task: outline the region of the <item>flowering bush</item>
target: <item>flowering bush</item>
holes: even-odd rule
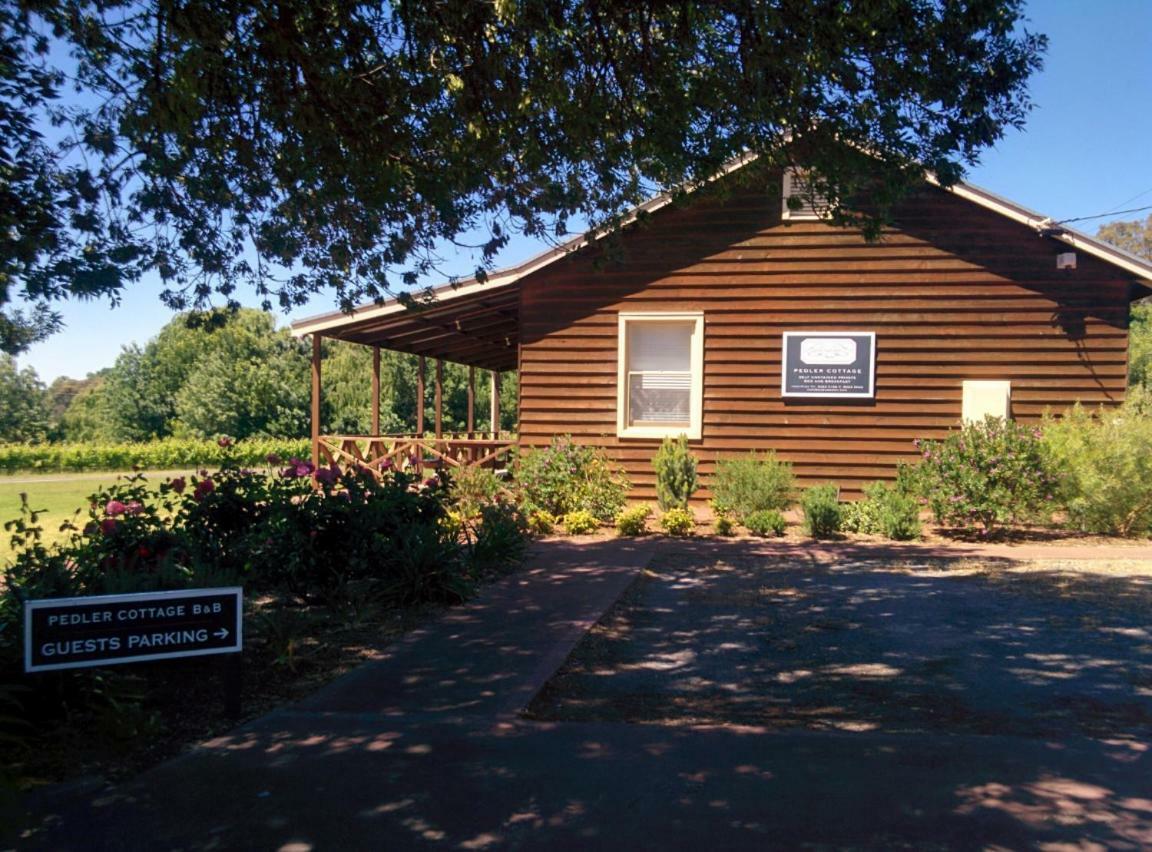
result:
[[[596,517],[591,513],[585,510],[578,510],[565,514],[563,522],[566,531],[571,535],[581,535],[593,533],[598,529],[599,523]]]
[[[531,512],[528,516],[528,529],[530,534],[536,536],[544,536],[552,534],[559,521],[552,513],[541,510]]]
[[[664,512],[661,516],[659,522],[664,531],[673,536],[686,536],[691,535],[695,528],[695,518],[691,511],[683,508],[673,508]]]
[[[638,536],[646,533],[647,518],[651,515],[652,509],[647,505],[638,505],[618,512],[615,519],[615,524],[618,534],[622,536]]]
[[[464,467],[457,472],[452,479],[451,493],[458,511],[466,517],[475,517],[481,513],[484,507],[494,504],[508,492],[499,476],[493,470],[480,467]]]
[[[629,485],[627,478],[612,467],[602,450],[573,444],[569,436],[556,436],[547,448],[526,450],[519,457],[515,466],[515,474],[523,499],[525,509],[530,512],[545,511],[559,517],[575,511],[586,511],[599,521],[611,521],[624,504]]]
[[[5,525],[12,537],[15,561],[5,578],[5,593],[11,600],[185,587],[213,582],[241,582],[254,589],[289,593],[304,601],[321,602],[349,582],[367,583],[382,602],[455,601],[465,597],[476,568],[470,555],[489,565],[504,559],[493,551],[504,546],[516,560],[526,526],[517,512],[510,523],[506,513],[482,513],[469,526],[445,524],[448,493],[446,478],[431,477],[423,481],[392,469],[379,478],[365,468],[316,470],[304,459],[267,459],[285,465],[272,476],[229,461],[216,470],[164,480],[155,491],[136,473],[91,496],[86,524],[69,524],[70,535],[53,549],[42,546],[34,513]]]
[[[967,423],[940,441],[916,441],[922,460],[908,473],[911,485],[932,510],[938,523],[985,535],[1002,525],[1033,519],[1053,509],[1056,483],[1045,460],[1041,444],[1041,429],[990,416],[983,421]]]

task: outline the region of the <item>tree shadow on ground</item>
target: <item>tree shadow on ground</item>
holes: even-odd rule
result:
[[[585,640],[529,710],[534,718],[566,720],[737,724],[822,730],[965,733],[1042,737],[1076,736],[1146,737],[1152,728],[1152,635],[1147,620],[1152,594],[1149,578],[1095,577],[1090,580],[1065,572],[937,571],[852,562],[823,566],[793,559],[774,560],[732,547],[710,562],[689,550],[662,558]]]

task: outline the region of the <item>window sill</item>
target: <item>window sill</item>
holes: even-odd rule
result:
[[[618,430],[617,437],[623,439],[653,439],[676,438],[684,434],[690,440],[701,440],[701,428],[681,427],[653,426],[646,427],[634,426]]]

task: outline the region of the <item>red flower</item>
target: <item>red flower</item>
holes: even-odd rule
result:
[[[142,558],[148,558],[152,555],[151,551],[148,547],[144,545],[140,545],[138,549],[138,555]]]

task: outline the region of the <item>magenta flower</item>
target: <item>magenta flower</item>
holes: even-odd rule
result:
[[[114,533],[117,527],[117,522],[113,517],[109,517],[102,520],[100,524],[100,529],[103,534],[108,535]]]
[[[278,466],[282,463],[282,459],[278,454],[274,453],[269,453],[266,458],[267,463],[271,466]]]
[[[105,508],[106,515],[113,517],[126,513],[127,508],[125,504],[118,500],[113,499],[108,502]]]

